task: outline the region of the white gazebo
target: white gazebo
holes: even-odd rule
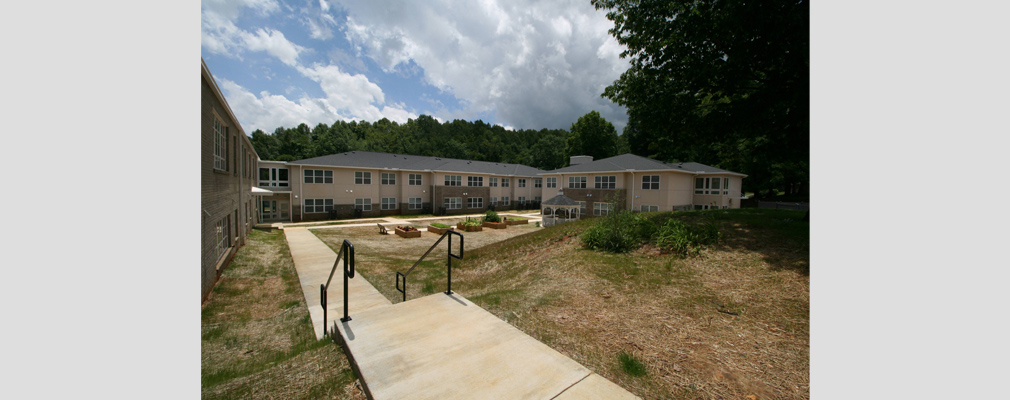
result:
[[[570,198],[564,195],[562,191],[559,191],[558,195],[541,203],[541,207],[542,223],[544,227],[548,227],[568,222],[574,221],[579,219],[580,205]]]

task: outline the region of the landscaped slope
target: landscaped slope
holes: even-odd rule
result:
[[[670,217],[688,221],[705,218],[714,220],[721,232],[721,242],[702,251],[700,256],[684,258],[662,253],[650,244],[624,255],[584,249],[578,236],[598,220],[587,220],[550,228],[467,251],[466,260],[453,270],[453,289],[508,322],[622,386],[645,398],[790,398],[809,398],[809,224],[803,221],[803,212],[780,210],[744,209],[651,214],[647,217],[661,223]],[[444,267],[434,268],[420,280],[424,286],[444,286]]]

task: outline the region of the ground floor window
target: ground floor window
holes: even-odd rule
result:
[[[641,212],[654,212],[658,211],[658,206],[654,205],[642,205],[641,208]]]
[[[483,208],[483,198],[479,197],[475,198],[467,198],[467,207],[472,209],[473,208]]]
[[[371,198],[356,198],[355,201],[355,209],[366,211],[371,211],[372,207]]]
[[[444,208],[449,209],[462,209],[462,202],[461,198],[457,197],[458,198],[444,198],[444,202],[443,204]]]
[[[422,208],[422,198],[409,198],[408,201],[408,209],[413,210],[418,210]]]
[[[381,210],[393,210],[397,208],[396,202],[396,198],[381,198]]]
[[[497,206],[498,201],[498,197],[491,197],[490,200],[490,204],[493,206]]]
[[[535,199],[536,202],[541,202],[541,196],[536,196]]]
[[[712,205],[713,206],[707,205],[694,205],[694,210],[704,210],[713,209],[717,209],[720,207],[716,206]]]
[[[304,199],[305,209],[304,213],[320,213],[327,212],[333,210],[333,199]]]
[[[510,204],[510,198],[506,196],[503,196],[501,199],[501,204],[504,206],[509,206]]]
[[[613,204],[607,203],[596,202],[594,205],[594,216],[605,216],[611,214]]]
[[[521,204],[524,204],[526,200],[527,199],[523,196],[519,196],[518,198],[517,196],[517,202]]]
[[[584,201],[576,201],[576,202],[579,206],[579,211],[580,215],[586,215],[586,211],[587,203]]]
[[[221,219],[215,224],[216,244],[215,248],[216,258],[220,259],[225,253],[230,246],[230,238],[231,234],[230,229],[230,215]]]

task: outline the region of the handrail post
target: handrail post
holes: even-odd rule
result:
[[[447,290],[444,294],[450,295],[452,294],[451,287],[451,275],[452,267],[451,269],[452,259],[452,250],[451,252],[452,244],[452,235],[450,234],[448,238],[447,255]]]
[[[344,254],[344,305],[344,317],[341,318],[341,322],[346,322],[352,319],[348,314],[348,279],[355,277],[354,276],[354,249],[352,244],[345,239],[341,249]],[[324,330],[325,328],[325,320],[324,322]]]
[[[321,303],[323,311],[323,318],[324,338],[327,334],[327,330],[326,326],[327,322],[327,292],[325,284],[321,284],[320,289]]]

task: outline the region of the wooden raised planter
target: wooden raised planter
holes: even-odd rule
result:
[[[481,231],[482,231],[482,226],[466,226],[460,223],[458,223],[456,227],[459,230],[468,232]]]
[[[444,234],[445,232],[453,229],[451,226],[447,228],[440,228],[430,225],[427,227],[427,231],[430,232],[440,235]]]
[[[482,223],[482,226],[487,227],[494,229],[506,229],[508,225],[508,224],[504,223],[486,222],[486,221]]]
[[[507,220],[503,221],[508,225],[511,225],[528,224],[529,220],[523,219],[525,220]]]
[[[397,227],[395,230],[396,235],[397,235],[404,238],[416,238],[421,236],[421,232],[419,230],[409,231],[405,231]]]

